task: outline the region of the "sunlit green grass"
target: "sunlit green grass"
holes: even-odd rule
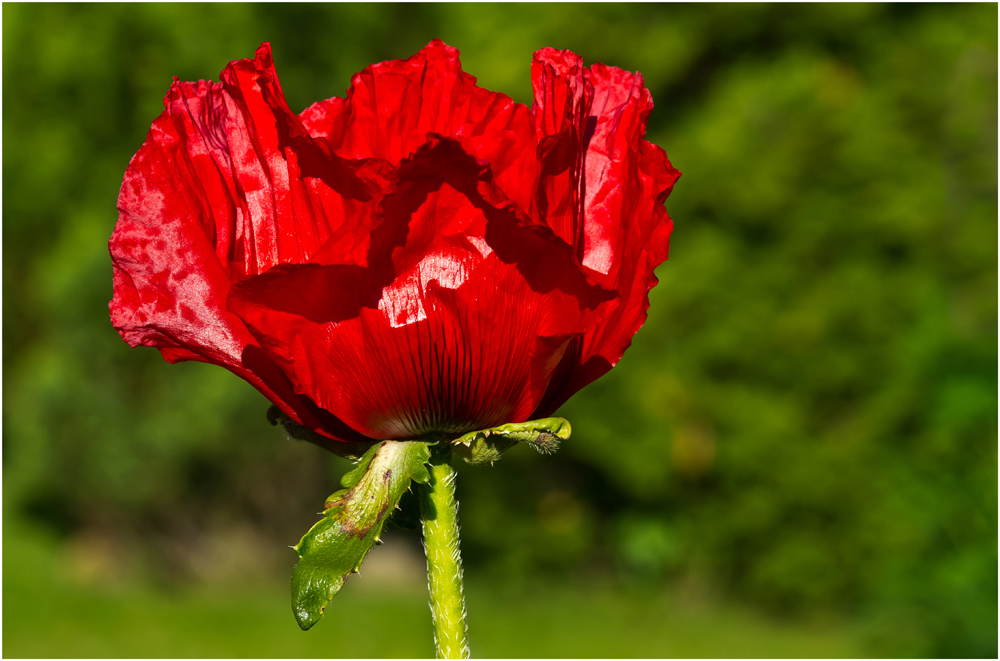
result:
[[[3,653],[10,657],[433,657],[430,621],[425,594],[414,586],[398,589],[366,587],[364,580],[353,579],[329,609],[323,621],[308,633],[298,630],[290,611],[287,585],[276,582],[224,589],[203,587],[166,592],[144,584],[109,586],[75,583],[62,577],[56,545],[5,523],[3,602]],[[473,655],[481,657],[846,657],[865,655],[847,632],[827,629],[809,630],[705,603],[685,606],[673,595],[664,593],[628,594],[605,587],[588,590],[586,586],[535,587],[495,590],[473,578],[467,587]]]

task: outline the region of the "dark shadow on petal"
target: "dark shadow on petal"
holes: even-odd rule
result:
[[[501,260],[507,263],[514,263],[534,292],[547,293],[557,289],[578,299],[582,308],[593,309],[601,303],[614,299],[619,294],[591,282],[579,267],[567,244],[561,240],[546,226],[525,227],[518,223],[511,208],[499,209],[486,205],[478,205],[489,219],[485,238]]]
[[[357,174],[357,169],[368,163],[367,161],[352,162],[335,155],[322,147],[326,146],[308,135],[302,126],[300,120],[287,109],[282,99],[281,106],[272,105],[278,130],[279,148],[283,150],[290,149],[298,155],[298,164],[303,178],[317,178],[342,197],[363,202],[371,201],[374,192]],[[379,163],[372,160],[373,165]]]
[[[615,298],[617,293],[590,282],[573,257],[571,247],[555,235],[550,228],[539,226],[526,227],[518,219],[515,206],[506,199],[487,199],[487,194],[495,192],[489,167],[465,152],[457,141],[431,134],[426,144],[400,170],[400,189],[405,182],[419,179],[425,182],[423,195],[414,197],[410,202],[409,215],[417,209],[429,193],[446,183],[464,194],[487,218],[485,239],[501,260],[516,266],[534,291],[544,294],[556,289],[579,298],[582,307],[592,309],[602,302]],[[406,209],[394,210],[398,225],[392,230],[398,233],[384,249],[401,245],[405,242],[405,224],[409,216]],[[373,234],[373,252],[376,244],[375,235],[383,231],[391,231],[382,224]],[[382,208],[387,208],[396,199],[394,195],[386,198]]]
[[[374,270],[354,265],[281,264],[258,276],[248,278],[232,286],[227,303],[230,310],[240,314],[240,310],[248,306],[260,306],[273,310],[295,314],[317,323],[339,322],[358,317],[363,308],[377,308],[383,285],[377,278],[373,278]]]
[[[352,162],[332,154],[325,140],[321,142],[310,136],[298,116],[293,113],[288,106],[277,78],[269,45],[263,45],[257,50],[255,59],[232,63],[223,74],[224,83],[229,94],[249,108],[247,94],[259,93],[261,98],[270,109],[277,131],[279,150],[284,153],[289,149],[297,155],[302,177],[317,178],[342,197],[363,202],[373,199],[373,192],[365,182],[357,176],[356,169],[365,162]],[[247,88],[240,84],[236,69],[249,72],[259,89]]]

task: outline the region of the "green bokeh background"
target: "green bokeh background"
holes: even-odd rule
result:
[[[311,446],[286,440],[264,422],[265,398],[226,370],[200,364],[167,365],[153,349],[128,349],[107,321],[112,275],[107,249],[122,173],[159,111],[171,78],[209,78],[268,39],[291,108],[345,92],[351,74],[373,62],[409,56],[436,36],[461,50],[463,66],[485,86],[530,104],[530,54],[544,45],[573,49],[586,59],[642,72],[656,102],[647,137],[665,148],[684,175],[666,204],[676,227],[646,324],[617,368],[564,406],[574,437],[552,458],[516,448],[493,468],[460,467],[459,487],[473,653],[484,656],[997,656],[997,5],[27,5],[3,4],[3,615],[5,656],[419,656],[433,653],[418,537],[398,531],[376,550],[312,632],[298,632],[287,603],[293,544],[310,524],[347,464]]]

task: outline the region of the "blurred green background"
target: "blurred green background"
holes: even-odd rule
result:
[[[215,79],[223,66],[269,39],[291,108],[344,93],[352,73],[373,62],[409,56],[435,36],[460,49],[464,68],[485,86],[530,104],[530,54],[542,46],[574,49],[586,59],[642,72],[656,102],[647,137],[665,147],[683,176],[666,205],[677,225],[646,324],[621,364],[561,409],[574,425],[574,437],[552,458],[516,448],[492,469],[461,466],[459,489],[473,651],[477,656],[997,656],[997,5],[976,5],[29,5],[3,4],[3,639],[5,656],[416,656],[433,654],[418,536],[398,531],[376,550],[312,632],[298,631],[287,603],[293,544],[312,522],[347,464],[309,445],[287,441],[265,421],[266,400],[223,369],[199,364],[167,365],[153,349],[128,349],[108,322],[111,270],[107,248],[122,174],[158,112],[172,77]]]

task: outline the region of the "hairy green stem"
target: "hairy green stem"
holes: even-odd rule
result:
[[[459,545],[459,532],[457,518],[457,503],[455,497],[455,471],[449,463],[450,452],[433,451],[430,465],[430,482],[419,486],[424,545],[427,561],[431,609],[437,658],[454,659],[469,658],[470,654],[467,638],[467,625],[462,581],[463,575]]]

